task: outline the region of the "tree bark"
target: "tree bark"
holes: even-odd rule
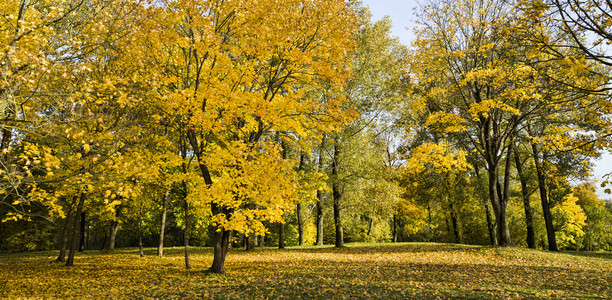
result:
[[[451,223],[452,225],[453,235],[456,243],[460,244],[463,243],[461,235],[458,226],[458,219],[457,215],[455,211],[454,204],[449,199],[449,204]]]
[[[490,240],[490,244],[493,246],[498,245],[495,224],[489,204],[485,202],[484,204],[486,216],[487,224]]]
[[[497,240],[500,246],[513,246],[510,236],[508,223],[506,213],[507,203],[501,199],[499,190],[501,187],[498,180],[498,173],[497,166],[494,166],[494,169],[488,170],[489,180],[489,193],[495,217],[496,223],[496,234]]]
[[[74,257],[77,250],[79,234],[79,218],[83,209],[86,194],[83,190],[81,192],[77,206],[77,210],[75,216],[74,224],[73,229],[73,234],[71,246],[66,264],[66,266],[73,266],[74,262]]]
[[[302,211],[302,204],[298,203],[296,208],[298,231],[298,245],[303,247],[305,239],[304,234],[304,229]]]
[[[515,163],[519,179],[521,186],[522,196],[525,214],[526,227],[527,233],[526,241],[529,248],[536,249],[535,238],[535,233],[533,225],[533,213],[530,204],[530,194],[527,183],[527,179],[522,169],[522,164],[519,156],[517,151],[514,156],[515,158]]]
[[[117,206],[116,208],[115,219],[111,223],[110,237],[109,238],[108,251],[114,251],[115,247],[116,236],[118,231],[119,225],[119,219],[121,212],[121,206]]]
[[[323,233],[324,227],[323,218],[322,195],[322,191],[317,191],[316,215],[316,216],[316,245],[321,246],[325,245],[324,244],[324,237]]]
[[[184,235],[184,255],[185,265],[186,269],[191,269],[189,254],[189,244],[190,232],[189,209],[189,204],[187,201],[187,195],[186,184],[187,183],[183,182],[184,194],[184,204],[183,202],[184,208],[184,220],[185,224]]]
[[[532,149],[532,153],[535,164],[541,201],[543,212],[547,232],[548,246],[549,251],[558,251],[553,223],[553,219],[548,200],[545,173],[542,164],[540,160],[540,156],[538,148],[536,144],[532,143],[531,145]]]
[[[142,207],[139,208],[138,227],[138,234],[139,252],[139,256],[142,257],[144,256],[143,250],[142,233]]]
[[[302,205],[301,203],[297,203],[296,208],[297,221],[298,229],[298,245],[303,247],[304,243],[304,228],[302,212]],[[299,164],[298,171],[303,171],[304,167],[305,154],[302,152],[300,155],[300,160]]]
[[[213,262],[211,268],[211,272],[220,274],[225,273],[224,264],[229,247],[230,237],[230,231],[215,231],[214,236],[214,257]]]
[[[509,197],[510,167],[513,153],[513,139],[509,143],[506,153],[506,166],[504,174],[504,183],[503,190],[499,180],[499,164],[495,150],[488,146],[487,159],[488,169],[487,167],[488,177],[489,195],[495,216],[496,224],[496,230],[497,240],[500,246],[510,247],[514,245],[511,239],[508,223],[507,214],[507,205]],[[490,140],[485,144],[491,144],[494,142]]]
[[[255,237],[254,233],[249,234],[251,235],[246,236],[245,251],[250,251],[254,250],[255,246]]]
[[[397,217],[398,219],[397,213],[393,215],[393,219],[392,234],[392,241],[393,243],[397,243],[398,241],[398,235],[397,228],[398,230]]]
[[[66,254],[68,237],[69,228],[70,222],[69,222],[75,203],[77,202],[78,196],[74,196],[73,199],[72,203],[70,203],[67,214],[66,213],[66,218],[64,221],[63,227],[60,240],[60,252],[56,260],[58,262],[66,262],[66,257],[65,259]]]
[[[341,219],[341,199],[342,195],[340,191],[338,173],[338,164],[340,157],[340,151],[339,140],[337,137],[334,146],[334,155],[332,163],[332,185],[333,207],[334,212],[335,232],[335,247],[344,247],[343,229]]]
[[[323,227],[324,223],[323,222],[323,203],[322,205],[323,197],[323,192],[317,189],[316,217],[316,245],[323,246],[324,243],[323,238],[324,238],[323,233],[324,228]],[[318,172],[323,172],[323,150],[325,139],[324,137],[320,146],[318,165],[318,169],[317,167]]]
[[[490,241],[490,245],[494,246],[498,244],[497,242],[497,238],[495,225],[489,204],[486,202],[490,199],[486,199],[489,197],[484,196],[482,200],[483,200],[483,206],[484,204],[487,225]],[[476,164],[474,164],[474,170],[479,183],[480,181],[481,183],[481,175],[479,166]],[[480,183],[478,186],[480,187]]]
[[[278,248],[280,249],[284,249],[285,247],[285,224],[281,222],[280,224],[279,222],[279,241]]]
[[[83,252],[85,249],[85,244],[86,238],[85,240],[86,234],[86,213],[84,210],[81,214],[80,223],[80,233],[79,252]]]
[[[167,213],[167,209],[168,201],[170,196],[170,192],[166,192],[162,204],[162,214],[161,219],[160,234],[158,247],[157,252],[158,257],[163,257],[164,240],[165,236],[166,217]]]

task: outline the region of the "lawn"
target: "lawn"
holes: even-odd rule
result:
[[[228,254],[225,275],[210,274],[206,271],[212,261],[212,250],[208,248],[192,248],[192,270],[185,270],[181,247],[166,249],[167,256],[161,258],[155,257],[153,249],[147,249],[145,257],[139,258],[136,249],[118,250],[112,253],[96,251],[89,251],[76,257],[74,267],[66,267],[61,264],[51,262],[57,253],[51,252],[0,254],[0,298],[15,299],[19,298],[140,299],[155,298],[168,299],[211,298],[215,299],[316,298],[384,299],[423,298],[612,298],[612,253],[555,253],[517,248],[497,248],[457,245],[408,243],[404,244],[355,244],[341,249],[308,247],[280,250],[269,248],[247,252],[235,249]]]

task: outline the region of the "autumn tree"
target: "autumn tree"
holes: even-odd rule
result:
[[[351,67],[354,75],[346,82],[343,92],[348,100],[346,104],[358,113],[359,117],[331,136],[329,158],[331,162],[330,173],[334,214],[335,232],[336,237],[335,242],[336,247],[342,247],[344,242],[342,219],[342,210],[347,200],[343,200],[345,192],[351,189],[359,189],[380,180],[379,184],[394,186],[395,182],[389,178],[367,176],[368,173],[381,174],[368,167],[380,170],[392,170],[384,162],[373,157],[368,158],[369,155],[383,155],[387,145],[376,143],[376,136],[381,134],[393,124],[396,110],[404,102],[407,89],[406,78],[406,63],[407,49],[390,33],[391,25],[389,18],[371,23],[369,11],[360,10],[364,22],[354,36],[358,47],[350,54],[353,60]],[[370,195],[369,202],[378,198],[391,201],[396,197]],[[369,139],[366,143],[376,147],[368,148],[361,147],[364,138]],[[375,192],[374,188],[369,192]]]
[[[489,198],[495,213],[498,243],[504,246],[512,245],[506,212],[509,196],[513,155],[517,133],[526,129],[536,116],[561,116],[564,109],[575,109],[576,105],[583,108],[598,102],[594,99],[578,96],[575,90],[559,89],[559,85],[552,83],[548,74],[555,74],[585,88],[599,84],[598,80],[587,80],[591,66],[580,59],[580,54],[573,53],[575,59],[549,61],[539,45],[531,42],[528,37],[536,35],[558,38],[544,23],[533,24],[516,3],[497,1],[464,1],[459,4],[447,2],[431,4],[423,7],[419,37],[415,43],[416,51],[412,69],[415,75],[416,90],[424,101],[422,109],[429,112],[426,126],[438,127],[438,132],[457,135],[460,140],[467,141],[485,164],[488,177]],[[543,147],[535,135],[536,147]]]
[[[164,1],[150,10],[157,17],[147,25],[145,41],[137,54],[145,65],[161,65],[159,72],[150,75],[157,81],[155,104],[160,109],[156,117],[158,121],[172,122],[175,134],[188,145],[189,161],[192,154],[199,169],[201,178],[190,198],[209,206],[214,235],[214,258],[212,271],[222,273],[231,231],[249,234],[266,232],[263,221],[278,222],[284,212],[294,208],[295,192],[292,161],[281,158],[281,150],[275,139],[276,132],[287,132],[294,136],[305,136],[307,126],[326,118],[331,121],[342,118],[339,106],[341,99],[330,93],[325,99],[306,97],[309,90],[315,89],[319,82],[326,81],[332,88],[342,82],[345,68],[340,64],[343,54],[353,45],[348,39],[356,20],[347,3],[327,1],[293,1],[278,5],[273,2],[244,3],[239,1]],[[330,112],[320,115],[312,114],[326,111]]]

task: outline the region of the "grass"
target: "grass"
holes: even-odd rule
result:
[[[201,299],[277,299],[346,298],[353,299],[456,298],[480,299],[535,298],[579,298],[612,299],[612,253],[591,254],[582,252],[556,253],[517,248],[496,248],[458,245],[409,243],[405,244],[356,244],[340,249],[328,247],[305,247],[282,250],[268,248],[247,252],[235,249],[228,254],[225,275],[206,273],[212,261],[212,250],[208,248],[192,248],[192,270],[185,270],[181,247],[166,249],[166,256],[162,258],[154,257],[155,249],[147,249],[145,257],[139,258],[136,249],[118,250],[112,253],[96,251],[87,252],[76,257],[74,268],[51,262],[58,252],[46,252],[0,255],[0,298],[19,299],[56,298],[103,299]]]

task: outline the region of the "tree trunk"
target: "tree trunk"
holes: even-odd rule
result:
[[[521,186],[522,196],[525,213],[525,217],[527,234],[526,240],[528,247],[534,249],[536,248],[535,239],[535,234],[533,224],[533,213],[530,204],[530,193],[528,189],[527,180],[524,173],[523,173],[521,161],[517,151],[515,154],[515,163],[519,179]]]
[[[285,224],[281,222],[280,224],[279,222],[279,241],[278,248],[280,249],[284,249],[285,247]]]
[[[157,254],[159,257],[163,257],[164,240],[165,234],[166,219],[167,211],[167,207],[170,194],[170,192],[166,192],[162,204],[162,214],[161,219],[160,234],[158,247]]]
[[[119,219],[121,210],[121,206],[116,206],[116,211],[115,220],[111,222],[111,227],[109,240],[108,249],[110,251],[114,251],[115,247],[116,236],[118,231],[119,225]]]
[[[144,256],[143,250],[142,235],[142,207],[139,208],[138,227],[138,234],[139,252],[139,256],[142,257]]]
[[[547,191],[545,175],[542,164],[540,161],[539,152],[536,144],[531,143],[533,157],[535,164],[541,201],[543,212],[547,233],[548,245],[549,251],[558,251],[553,223],[552,213],[551,213],[547,195]]]
[[[211,272],[220,274],[224,273],[224,264],[229,247],[230,237],[230,231],[214,231],[214,257],[213,262],[211,268]]]
[[[79,235],[79,218],[81,215],[83,208],[86,195],[85,191],[81,191],[81,192],[77,206],[77,210],[75,214],[75,217],[73,229],[73,234],[71,246],[66,264],[66,266],[73,266],[74,262],[74,257],[77,250],[77,246]]]
[[[487,196],[483,195],[482,199],[485,210],[487,226],[488,231],[490,240],[490,245],[494,246],[498,244],[497,242],[497,238],[495,225],[489,204],[487,203],[489,200]],[[476,164],[474,164],[474,170],[479,183],[481,182],[481,175],[479,166]],[[478,186],[481,187],[480,183]]]
[[[108,234],[106,231],[104,234],[104,239],[101,247],[100,250],[101,251],[105,249],[108,249]]]
[[[78,198],[78,196],[74,196],[73,199],[72,203],[70,203],[67,214],[66,213],[66,218],[64,222],[60,240],[60,252],[56,260],[58,262],[66,262],[66,257],[65,259],[66,254],[68,237],[69,227],[70,222],[69,222],[74,206]]]
[[[324,238],[323,232],[324,228],[323,217],[322,196],[322,192],[317,190],[316,216],[316,245],[323,246],[324,242],[323,238]]]
[[[370,237],[373,225],[373,218],[368,217],[368,225],[367,236]]]
[[[189,209],[189,204],[186,199],[187,195],[186,186],[185,182],[183,182],[183,187],[185,188],[184,193],[185,193],[184,198],[184,220],[185,224],[184,235],[184,255],[185,265],[186,269],[191,269],[190,261],[189,256],[189,244],[190,232]]]
[[[397,214],[394,214],[393,216],[393,220],[392,237],[392,241],[393,243],[397,243],[398,241],[397,218],[398,218]]]
[[[449,205],[451,222],[452,226],[453,234],[455,241],[455,243],[461,244],[462,240],[458,226],[458,220],[453,203],[449,200]]]
[[[497,240],[500,246],[513,246],[510,236],[509,232],[509,228],[507,219],[506,212],[507,203],[501,199],[500,195],[502,194],[499,190],[501,187],[498,180],[498,173],[497,166],[490,166],[490,169],[488,170],[489,180],[489,194],[491,202],[495,216],[496,226],[497,231],[496,234]]]
[[[493,246],[497,245],[497,238],[495,225],[489,204],[485,202],[484,204],[485,208],[487,224],[490,240],[490,244]]]
[[[323,233],[324,228],[323,217],[323,192],[317,189],[316,217],[316,245],[323,246],[324,243],[323,238],[324,238]],[[318,172],[323,172],[323,150],[324,146],[325,138],[323,138],[320,147],[318,163],[318,169],[317,167]]]
[[[255,249],[255,237],[254,233],[249,234],[251,235],[246,236],[245,251],[251,251]]]
[[[334,155],[332,163],[332,185],[333,207],[334,212],[335,232],[335,247],[344,247],[343,230],[341,219],[341,198],[342,196],[340,191],[338,173],[338,164],[340,157],[340,151],[339,140],[337,137],[334,146]]]
[[[302,214],[302,204],[298,202],[296,209],[298,228],[298,245],[303,247],[305,238],[304,235],[303,217]]]
[[[84,210],[81,214],[80,223],[80,235],[79,252],[83,252],[85,250],[86,232],[86,213]]]
[[[296,208],[297,221],[298,229],[298,245],[303,247],[304,243],[304,228],[302,212],[302,205],[301,203],[297,203]],[[305,154],[302,151],[300,154],[300,160],[299,164],[298,171],[303,171],[304,167]]]

